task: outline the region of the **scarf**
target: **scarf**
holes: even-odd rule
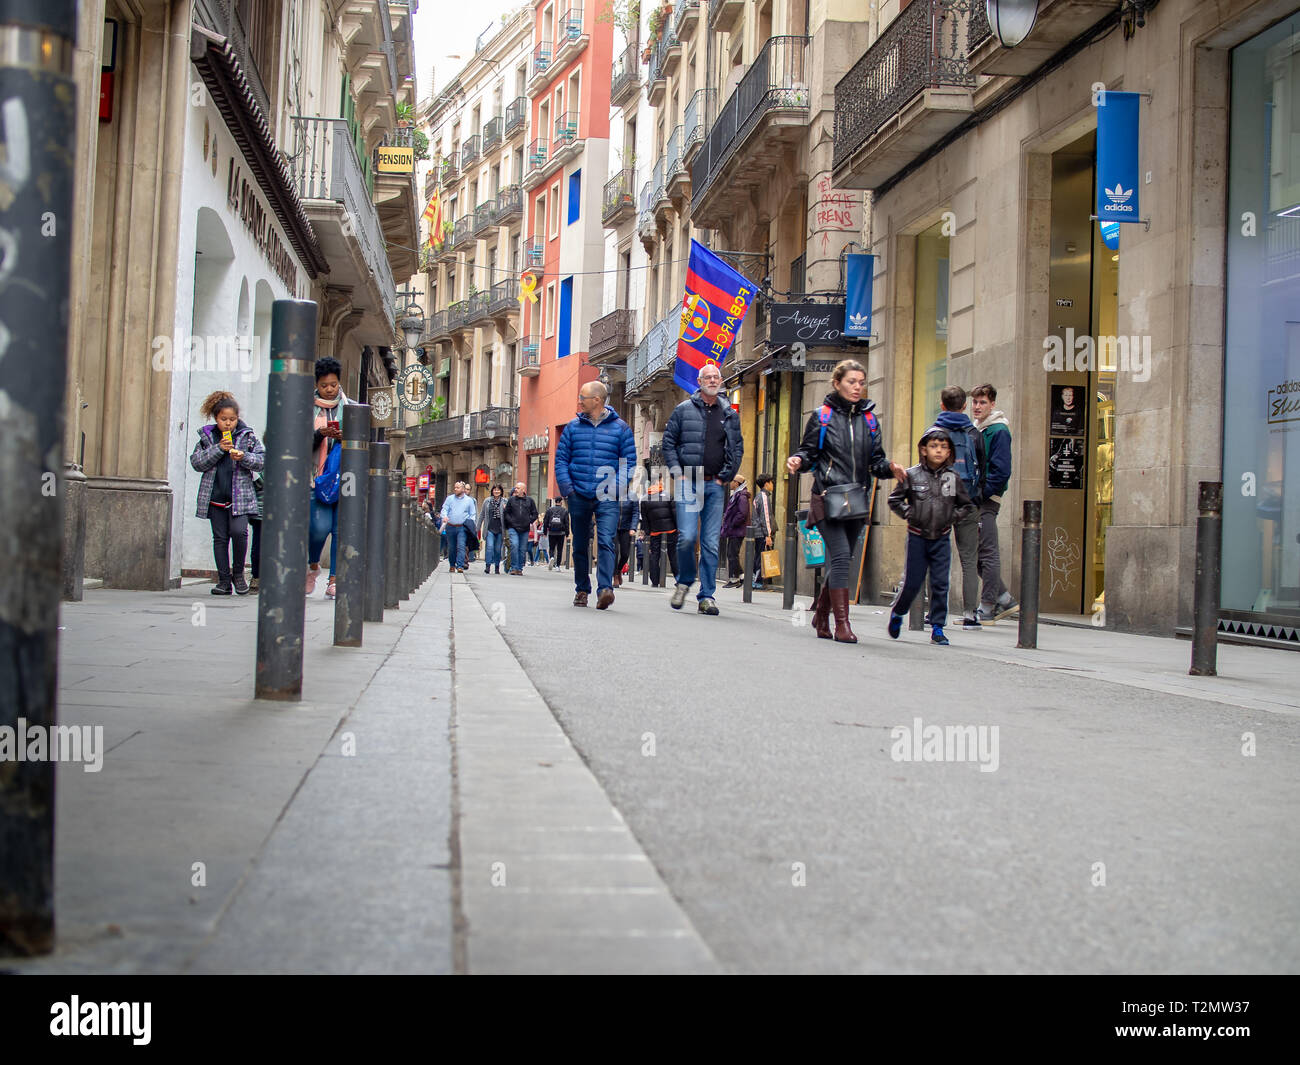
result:
[[[330,416],[348,402],[341,387],[339,393],[333,401],[328,401],[316,394],[314,399],[315,407],[315,412],[313,428],[317,431],[323,430],[329,421],[342,419]],[[323,472],[326,459],[331,445],[334,441],[328,437],[323,437],[317,449],[316,460],[316,476],[320,476]]]

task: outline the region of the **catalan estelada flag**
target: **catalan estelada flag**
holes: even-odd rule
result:
[[[721,366],[732,346],[758,287],[692,238],[689,258],[674,375],[674,383],[691,394],[697,389],[699,372],[706,362],[712,361]]]
[[[431,198],[422,215],[422,220],[428,225],[429,243],[432,248],[442,243],[442,215],[439,189],[435,187]]]

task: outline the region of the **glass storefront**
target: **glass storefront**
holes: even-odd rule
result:
[[[943,235],[943,223],[937,223],[917,236],[914,317],[912,409],[911,435],[914,441],[925,428],[932,424],[940,408],[940,393],[947,383],[948,290],[949,282],[949,238]],[[914,449],[910,449],[905,465],[910,465],[916,461]]]
[[[1227,258],[1223,480],[1225,484],[1221,599],[1223,610],[1271,616],[1292,625],[1300,614],[1300,17],[1299,13],[1232,50]]]

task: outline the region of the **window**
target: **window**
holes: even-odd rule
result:
[[[575,170],[569,178],[567,223],[572,224],[579,220],[581,195],[581,170]]]
[[[573,279],[569,277],[561,280],[560,293],[559,320],[559,334],[556,347],[556,358],[562,358],[568,356],[571,352]]]
[[[556,287],[553,282],[546,286],[544,301],[544,335],[548,337],[553,336],[555,329]]]
[[[550,205],[548,234],[551,239],[558,237],[559,231],[560,207],[560,185],[558,181],[551,186],[550,193]]]
[[[545,193],[541,193],[535,202],[535,215],[533,231],[534,236],[540,238],[545,236],[546,232],[546,212],[547,198]]]

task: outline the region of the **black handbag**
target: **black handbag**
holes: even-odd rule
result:
[[[869,517],[870,502],[867,488],[858,482],[827,486],[824,493],[825,519],[830,520],[843,521]]]

